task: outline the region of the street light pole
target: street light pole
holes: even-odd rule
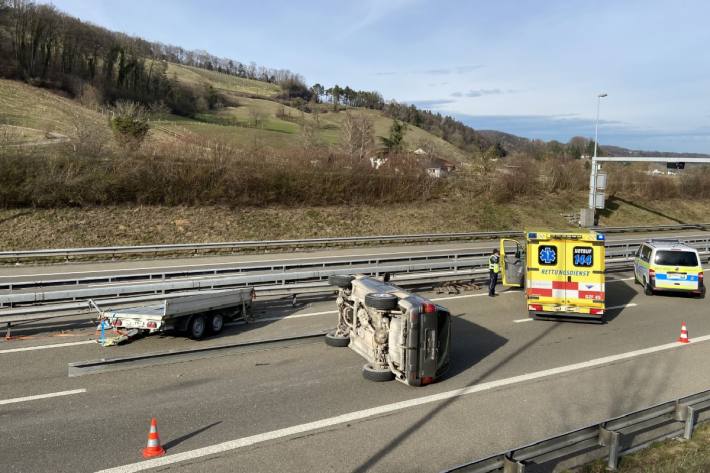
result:
[[[592,160],[592,168],[590,178],[589,207],[594,213],[595,206],[596,185],[598,169],[597,159],[598,139],[598,128],[601,98],[607,97],[607,93],[599,93],[597,96],[597,104],[595,126],[595,131],[594,150]]]

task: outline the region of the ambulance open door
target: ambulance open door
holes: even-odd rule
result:
[[[525,272],[525,261],[524,246],[515,240],[509,239],[500,239],[500,259],[502,280],[503,286],[516,287],[522,287],[524,282]]]

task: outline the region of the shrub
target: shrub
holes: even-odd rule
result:
[[[118,101],[116,105],[113,116],[110,121],[111,126],[116,140],[121,146],[132,148],[137,148],[142,143],[150,128],[145,110],[142,106],[134,102],[126,101]]]

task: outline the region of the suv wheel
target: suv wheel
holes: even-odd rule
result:
[[[347,336],[336,335],[337,331],[333,330],[325,334],[325,339],[324,337],[325,342],[328,346],[335,347],[347,347],[351,339]]]
[[[398,306],[398,297],[392,294],[384,293],[373,293],[365,295],[365,304],[369,307],[379,310],[387,311],[396,309]]]
[[[393,380],[396,376],[388,369],[384,369],[373,367],[372,364],[368,363],[363,366],[362,371],[363,377],[369,381],[380,382],[384,382]]]
[[[351,275],[329,275],[328,280],[329,284],[338,287],[342,289],[351,289],[351,283],[355,278]]]

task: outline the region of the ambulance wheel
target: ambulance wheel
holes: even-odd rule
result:
[[[351,338],[343,336],[336,335],[336,331],[334,329],[333,331],[326,333],[324,340],[327,345],[333,347],[347,347],[349,344]]]
[[[365,295],[365,304],[369,307],[379,310],[385,310],[383,311],[393,310],[398,307],[398,297],[392,294],[384,293],[371,293]]]
[[[188,325],[188,337],[194,340],[199,340],[204,337],[207,330],[207,326],[205,318],[203,315],[194,315],[191,319]]]
[[[363,366],[362,371],[363,377],[369,381],[380,382],[384,382],[393,380],[396,376],[388,369],[384,369],[373,367],[369,362]]]
[[[652,296],[654,293],[653,289],[650,283],[648,282],[647,281],[644,287],[644,294],[648,296]]]

